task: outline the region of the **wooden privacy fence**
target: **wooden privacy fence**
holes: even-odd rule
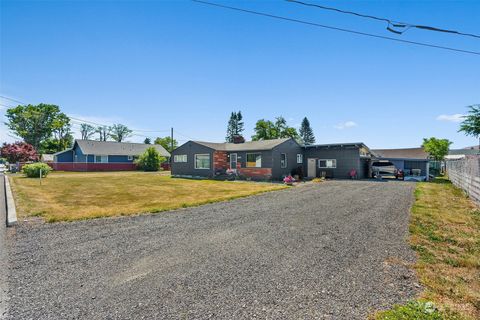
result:
[[[453,184],[462,189],[466,192],[473,201],[480,205],[480,155],[470,155],[462,159],[454,160],[447,160],[446,163],[447,172],[450,180]]]

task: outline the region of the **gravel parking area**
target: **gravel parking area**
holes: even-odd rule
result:
[[[9,262],[9,300],[6,319],[201,319],[212,318],[235,319],[250,318],[273,319],[364,319],[369,312],[411,299],[419,289],[414,275],[405,265],[416,257],[407,244],[409,209],[412,203],[414,184],[401,182],[332,181],[324,183],[304,185],[289,189],[236,200],[152,215],[92,220],[80,222],[49,224],[37,223],[21,224],[8,232]]]

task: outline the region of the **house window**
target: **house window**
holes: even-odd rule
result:
[[[320,159],[319,162],[319,168],[336,168],[336,159]]]
[[[210,154],[195,154],[195,169],[210,169]]]
[[[133,160],[133,156],[131,155],[129,155],[128,158],[129,161],[132,161]]]
[[[108,155],[95,155],[95,162],[98,163],[108,163]]]
[[[174,162],[187,162],[187,155],[174,155]]]
[[[260,153],[247,153],[246,156],[246,167],[261,167],[262,157]]]
[[[303,154],[297,154],[297,164],[302,164],[303,162]]]
[[[286,168],[287,166],[287,154],[283,153],[281,155],[281,161],[280,159],[281,164],[281,168]]]

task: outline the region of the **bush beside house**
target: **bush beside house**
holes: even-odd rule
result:
[[[157,149],[153,147],[149,147],[138,159],[136,163],[139,169],[146,171],[159,171],[160,169],[161,164],[166,161],[165,157],[161,156]]]

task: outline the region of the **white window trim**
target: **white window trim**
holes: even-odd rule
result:
[[[297,154],[297,164],[303,164],[303,154]]]
[[[108,155],[101,155],[98,154],[94,155],[94,162],[97,163],[109,163],[109,160]],[[97,157],[102,157],[100,158],[106,157],[106,161],[105,162],[103,161],[98,162],[97,159]],[[87,157],[88,159],[88,156]]]
[[[127,159],[130,161],[133,160],[133,156],[132,155],[128,155]]]
[[[262,153],[257,153],[251,152],[253,153],[246,153],[246,155],[245,164],[246,168],[261,168],[262,166],[262,159],[263,161]],[[248,166],[248,156],[249,154],[258,155],[260,155],[260,166],[254,165],[256,166]],[[256,164],[256,161],[255,162]]]
[[[208,154],[195,154],[194,157],[194,165],[195,169],[202,170],[210,170],[211,165],[210,161],[211,163],[211,155],[207,153]],[[207,168],[198,168],[197,165],[197,156],[208,156],[209,158],[209,167]]]
[[[285,153],[281,153],[280,164],[281,168],[286,168],[288,167],[287,158],[287,154]],[[284,155],[285,156],[283,161],[282,159],[283,154]]]
[[[188,159],[186,154],[182,154],[180,155],[174,155],[174,162],[177,163],[186,163]]]
[[[325,169],[336,169],[337,167],[337,160],[335,159],[319,159],[318,162],[318,168]],[[336,166],[328,167],[321,167],[320,165],[321,161],[334,161],[335,165]]]

